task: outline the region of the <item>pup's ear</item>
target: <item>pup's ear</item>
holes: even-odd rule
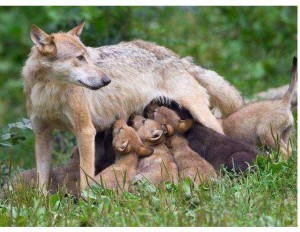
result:
[[[193,125],[193,120],[191,119],[188,119],[184,120],[179,120],[178,128],[178,132],[182,134],[183,134],[190,129]]]
[[[162,136],[164,132],[161,130],[156,130],[152,132],[152,137],[150,139],[151,142],[155,142],[159,140]]]
[[[165,134],[169,137],[173,135],[174,133],[174,127],[168,124],[164,124],[163,126],[162,124],[163,131],[164,129],[164,134]]]
[[[40,52],[45,53],[49,53],[53,50],[52,48],[56,46],[54,45],[53,41],[53,37],[49,35],[41,29],[35,25],[34,24],[31,26],[30,35],[30,36],[33,42],[37,47]]]
[[[129,147],[129,142],[127,139],[127,141],[121,144],[121,146],[118,146],[117,149],[118,151],[123,152]]]
[[[82,22],[80,25],[70,30],[68,33],[69,34],[79,37],[80,37],[82,31],[85,24],[85,22]]]
[[[142,146],[144,145],[141,145],[138,150],[137,152],[139,156],[143,157],[152,155],[152,154],[154,151],[154,149],[148,147]]]

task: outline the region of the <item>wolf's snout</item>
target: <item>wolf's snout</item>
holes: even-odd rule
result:
[[[108,85],[111,81],[111,79],[109,77],[105,76],[102,78],[103,87],[104,86]]]

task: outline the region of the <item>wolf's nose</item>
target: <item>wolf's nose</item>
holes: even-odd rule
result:
[[[108,85],[111,81],[111,79],[109,77],[105,76],[102,78],[102,82],[104,86]]]

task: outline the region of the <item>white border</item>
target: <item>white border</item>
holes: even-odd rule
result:
[[[217,0],[203,1],[187,0],[183,1],[175,0],[149,0],[147,1],[143,0],[137,1],[139,0],[109,0],[111,1],[105,0],[100,1],[92,0],[53,0],[49,1],[27,0],[19,1],[21,0],[0,0],[0,5],[8,6],[17,5],[32,5],[41,6],[45,5],[56,6],[81,6],[85,5],[102,6],[122,5],[145,6],[169,6],[173,5],[178,6],[198,6],[196,5],[203,6],[222,6],[231,5],[240,6],[244,5],[257,6],[268,6],[291,5],[295,6],[299,5],[299,1],[293,0],[285,0],[287,1],[279,0],[266,1],[256,0],[247,1],[235,0]]]
[[[299,1],[293,0],[274,0],[267,2],[259,0],[244,1],[238,0],[232,0],[220,1],[214,0],[197,2],[189,0],[182,1],[174,0],[151,0],[146,1],[128,0],[124,1],[118,0],[103,1],[87,0],[54,0],[48,1],[26,0],[21,1],[13,0],[8,1],[0,0],[0,7],[5,6],[9,6],[36,5],[41,6],[45,5],[58,6],[68,6],[93,5],[108,6],[117,5],[150,6],[160,6],[162,5],[167,6],[171,5],[192,6],[198,6],[224,6],[229,5],[242,6],[242,4],[252,6],[299,6]],[[265,232],[282,231],[299,231],[297,227],[286,227],[282,228],[274,227],[208,227],[191,227],[187,228],[183,227],[182,228],[174,227],[134,227],[136,228],[128,227],[105,227],[98,230],[105,230],[105,232],[126,231],[153,231],[157,232],[164,231],[170,231],[175,232],[188,230],[192,232],[211,231],[220,231],[224,232],[228,231],[232,232],[249,231],[261,231]],[[76,231],[80,232],[85,231],[95,231],[95,228],[85,228],[71,227],[67,228],[63,227],[55,228],[38,227],[34,228],[9,228],[0,228],[3,231],[26,231],[35,232],[46,231],[53,232],[53,230],[60,232]],[[299,227],[299,190],[298,192],[298,225]],[[300,179],[298,173],[298,188],[300,185]],[[298,154],[298,168],[300,161],[300,157]],[[298,18],[298,33],[299,31],[299,16]],[[298,127],[298,136],[300,136],[300,130]],[[300,142],[298,138],[298,147],[299,149]],[[300,98],[298,93],[298,103]],[[0,24],[1,26],[6,26]],[[299,55],[297,55],[298,59]]]

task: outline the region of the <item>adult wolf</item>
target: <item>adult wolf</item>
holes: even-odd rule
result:
[[[24,85],[24,90],[28,112],[31,119],[35,136],[35,151],[40,184],[47,193],[45,184],[49,177],[53,139],[51,132],[55,129],[72,131],[76,137],[80,154],[80,181],[81,189],[87,186],[87,179],[84,173],[94,177],[94,138],[97,131],[102,131],[113,123],[117,116],[126,119],[134,112],[140,112],[154,99],[162,96],[173,99],[190,111],[196,120],[217,131],[223,133],[222,128],[209,110],[209,99],[205,89],[199,85],[195,78],[186,71],[181,61],[177,56],[166,54],[159,57],[155,51],[148,50],[132,42],[127,42],[116,45],[97,48],[86,47],[79,38],[85,23],[83,23],[66,33],[59,32],[49,35],[34,24],[31,28],[30,35],[34,45],[23,69]],[[157,46],[159,51],[162,47]]]

